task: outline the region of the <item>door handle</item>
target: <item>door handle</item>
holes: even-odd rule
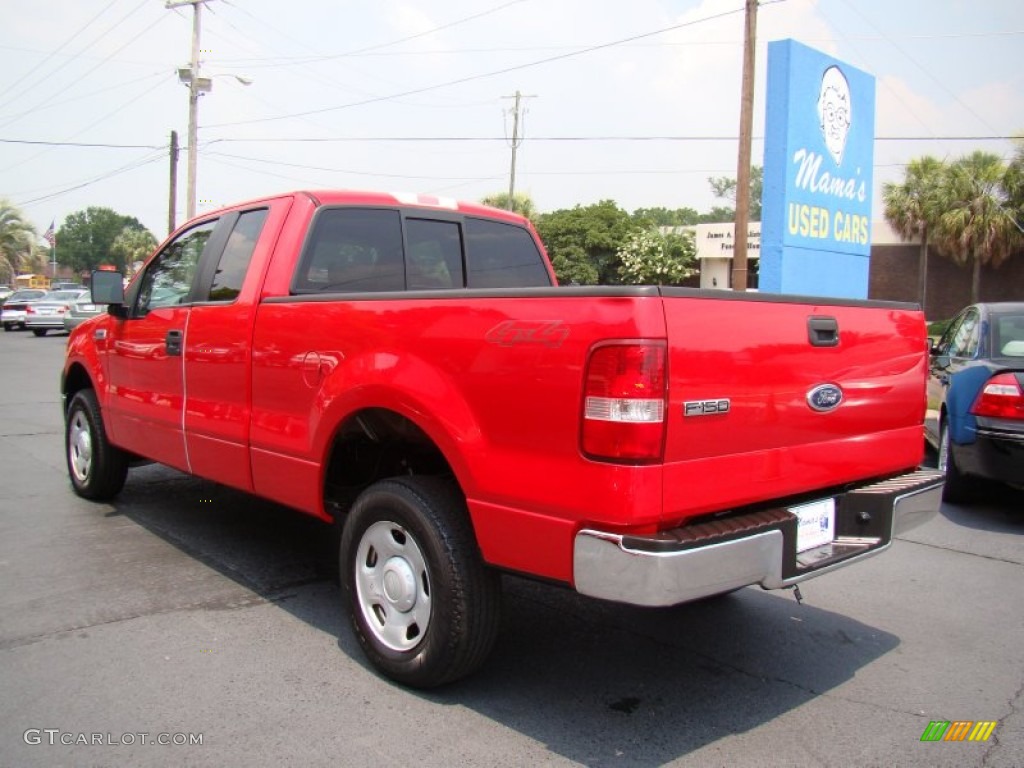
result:
[[[179,356],[182,354],[183,332],[180,330],[169,330],[166,335],[165,340],[165,346],[168,356]]]
[[[836,318],[828,316],[810,316],[807,321],[808,340],[811,346],[818,347],[834,347],[839,345],[839,326]]]

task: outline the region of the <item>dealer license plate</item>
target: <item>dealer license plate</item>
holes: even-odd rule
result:
[[[798,519],[797,540],[797,553],[832,542],[835,535],[835,499],[829,498],[789,508],[789,511],[796,515]]]

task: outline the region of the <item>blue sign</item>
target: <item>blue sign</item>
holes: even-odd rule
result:
[[[792,40],[769,42],[766,123],[759,288],[766,292],[867,299],[871,240],[872,182],[875,106],[875,79],[871,75]]]

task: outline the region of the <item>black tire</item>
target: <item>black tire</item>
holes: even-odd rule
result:
[[[938,455],[938,469],[944,472],[945,480],[942,497],[945,502],[956,503],[968,500],[974,493],[976,484],[970,477],[962,473],[957,466],[950,439],[948,422],[944,419],[940,426],[940,433]]]
[[[48,329],[40,329],[32,329],[33,334],[37,337],[42,337],[46,335]]]
[[[126,480],[129,462],[126,454],[111,444],[106,436],[99,405],[93,389],[85,389],[76,393],[72,399],[66,416],[65,435],[65,452],[69,477],[75,493],[84,498],[92,500],[106,500],[115,497],[122,489]]]
[[[497,636],[501,606],[500,575],[482,562],[462,495],[454,481],[433,477],[403,477],[381,481],[367,488],[355,502],[344,524],[340,546],[340,569],[343,594],[355,634],[370,662],[383,674],[395,681],[416,688],[432,688],[460,679],[478,669],[488,657]]]
[[[5,332],[10,332],[12,329],[12,324],[10,323],[3,323],[3,328]]]

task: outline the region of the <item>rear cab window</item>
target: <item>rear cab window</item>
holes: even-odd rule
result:
[[[291,284],[292,295],[330,292],[363,293],[447,290],[469,288],[519,288],[551,286],[551,280],[539,248],[528,230],[514,224],[455,214],[385,208],[327,207],[317,211]]]

